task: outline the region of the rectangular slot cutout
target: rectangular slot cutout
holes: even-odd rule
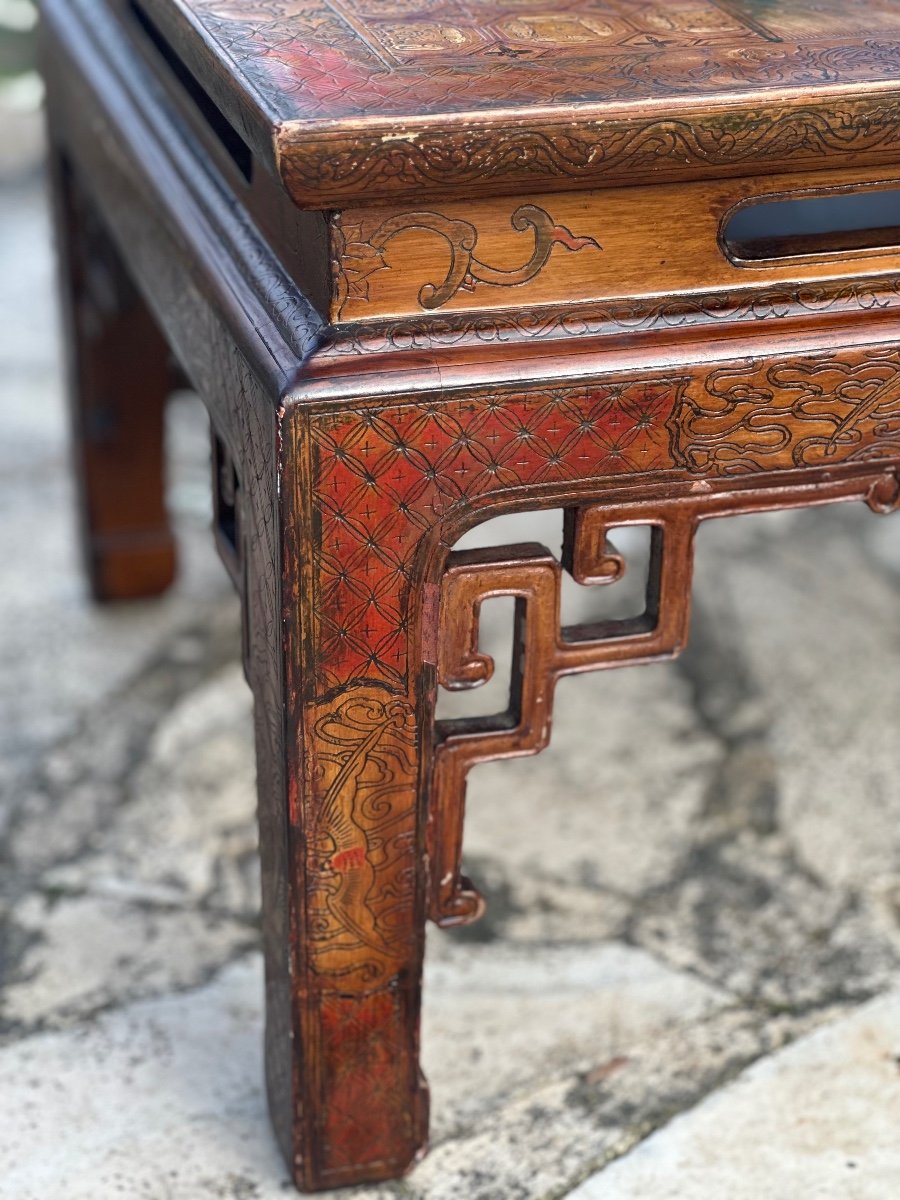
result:
[[[236,587],[240,590],[242,581],[241,574],[241,550],[240,505],[239,501],[240,483],[233,460],[219,437],[213,434],[212,442],[214,515],[214,529],[216,542],[220,555]]]
[[[828,257],[849,253],[889,253],[900,249],[900,188],[870,188],[853,192],[807,195],[791,199],[768,199],[741,205],[724,219],[720,240],[725,253],[736,264],[753,264],[799,257]]]
[[[137,0],[129,0],[129,8],[135,20],[190,100],[214,136],[245,180],[251,183],[253,171],[253,151],[224,115]]]

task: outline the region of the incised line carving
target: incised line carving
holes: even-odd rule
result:
[[[413,580],[414,560],[423,532],[482,497],[573,480],[601,479],[671,469],[670,434],[666,424],[685,379],[677,374],[650,379],[621,379],[554,387],[498,388],[441,399],[427,397],[405,405],[367,406],[359,411],[316,415],[309,432],[316,465],[315,493],[321,532],[314,562],[318,591],[313,603],[319,624],[322,650],[317,669],[322,692],[362,678],[401,690],[405,684],[408,655],[408,617],[403,600]]]
[[[475,186],[490,194],[502,194],[517,185],[536,188],[605,186],[674,180],[702,170],[712,177],[741,163],[753,168],[792,168],[851,153],[869,160],[875,155],[896,153],[900,100],[888,95],[882,102],[845,100],[819,105],[808,103],[777,109],[748,109],[740,126],[730,115],[698,112],[685,119],[665,117],[602,120],[595,129],[564,123],[535,125],[508,130],[478,129],[425,130],[411,138],[386,144],[381,136],[323,136],[301,154],[285,156],[282,161],[288,187],[303,203],[338,205],[367,196],[386,200],[413,189],[428,199]]]
[[[349,225],[342,230],[343,244],[338,253],[339,312],[348,298],[367,300],[369,296],[368,280],[375,272],[388,269],[384,251],[392,239],[406,232],[419,231],[442,238],[450,249],[450,262],[445,279],[441,283],[425,282],[418,291],[418,302],[424,310],[432,311],[443,307],[461,291],[474,292],[479,283],[499,287],[514,287],[529,283],[542,272],[557,244],[574,253],[591,247],[601,251],[602,247],[594,237],[574,235],[566,226],[557,224],[545,210],[535,205],[527,204],[517,208],[509,219],[514,230],[524,233],[530,230],[533,236],[533,248],[529,257],[519,268],[507,269],[495,267],[477,257],[475,253],[479,236],[477,228],[469,222],[426,211],[400,214],[386,219],[365,239],[359,225]]]
[[[355,688],[326,708],[314,722],[315,760],[321,776],[312,784],[320,793],[315,827],[308,839],[312,937],[311,954],[314,972],[346,990],[369,989],[390,975],[394,962],[404,959],[403,920],[394,920],[412,906],[414,882],[408,871],[408,859],[413,848],[416,782],[414,717],[410,704],[375,688]]]
[[[191,0],[198,18],[259,94],[271,100],[282,131],[278,148],[286,182],[298,201],[318,207],[344,207],[352,199],[459,194],[475,185],[506,195],[523,186],[540,191],[560,180],[564,186],[683,177],[691,172],[823,161],[824,157],[896,153],[900,99],[882,88],[896,76],[898,21],[896,12],[865,0],[848,0],[842,5],[780,3],[727,8],[703,6],[718,19],[712,25],[691,0],[641,6],[566,0],[549,15],[542,5],[509,4],[508,19],[473,18],[470,5],[366,5],[347,20],[348,0],[341,0],[342,17],[324,0]],[[624,117],[616,106],[649,100],[655,112]],[[571,117],[540,121],[533,111],[571,105]],[[374,118],[394,119],[394,134],[364,128]],[[497,108],[519,110],[504,130],[495,119]],[[861,95],[827,94],[856,84]],[[665,102],[693,100],[690,113]],[[571,32],[590,17],[583,41]],[[788,99],[776,104],[771,92],[784,89]],[[442,115],[439,127],[420,116]],[[762,90],[771,94],[764,103],[752,98]]]
[[[309,426],[319,532],[313,573],[320,648],[316,688],[339,697],[315,711],[309,760],[317,763],[322,815],[310,841],[309,886],[326,900],[313,912],[313,963],[325,987],[378,989],[396,966],[409,933],[398,916],[410,903],[415,876],[416,746],[410,671],[410,598],[416,586],[415,563],[422,536],[468,506],[524,489],[539,497],[545,484],[605,489],[629,476],[651,480],[662,471],[691,478],[857,462],[873,470],[816,482],[815,502],[863,496],[877,512],[897,507],[900,487],[895,471],[879,474],[877,460],[899,459],[900,350],[871,344],[811,355],[682,368],[682,374],[478,392],[401,404],[369,404],[352,413],[314,413]],[[676,654],[686,639],[693,536],[698,520],[723,513],[810,503],[809,488],[774,485],[750,493],[732,490],[640,504],[577,507],[568,515],[564,566],[585,584],[615,579],[623,566],[607,539],[610,527],[632,523],[653,527],[653,561],[644,616],[631,623],[559,630],[560,564],[541,546],[483,555],[452,555],[444,581],[438,671],[444,684],[463,688],[487,677],[491,668],[477,650],[477,611],[482,600],[494,594],[516,597],[518,659],[509,711],[490,724],[439,726],[429,804],[431,912],[442,923],[471,919],[481,909],[477,893],[459,874],[464,783],[472,763],[503,755],[532,754],[546,745],[555,679],[567,673]]]
[[[346,324],[333,330],[318,354],[325,356],[372,353],[466,343],[502,343],[535,341],[581,335],[695,327],[744,319],[771,321],[804,314],[868,311],[874,313],[900,306],[900,276],[890,276],[874,279],[805,281],[799,284],[735,293],[723,291],[665,298],[637,298],[563,305],[543,305],[500,312],[467,311]]]
[[[858,350],[820,354],[780,363],[762,365],[749,359],[708,372],[701,388],[688,387],[671,419],[673,459],[690,470],[725,475],[758,470],[787,460],[795,467],[900,455],[900,353],[894,348],[862,348]]]
[[[310,427],[321,535],[314,564],[319,589],[314,606],[321,629],[322,654],[317,667],[323,692],[361,678],[402,690],[406,677],[408,642],[403,594],[413,581],[413,561],[423,532],[473,504],[523,488],[538,494],[545,485],[586,485],[668,472],[691,478],[900,458],[900,351],[893,345],[868,345],[803,356],[742,360],[727,366],[696,365],[644,378],[603,378],[574,385],[494,388],[441,398],[425,397],[401,406],[371,404],[355,412],[317,414]]]
[[[361,39],[387,62],[406,64],[437,56],[452,62],[462,56],[508,58],[543,56],[562,47],[576,51],[583,46],[598,50],[664,40],[678,45],[707,46],[751,35],[757,23],[729,12],[709,0],[668,0],[667,5],[614,5],[604,0],[562,0],[554,10],[542,2],[501,4],[478,2],[466,5],[438,0],[396,4],[389,1],[378,6],[353,0],[330,0],[331,7],[342,14]]]

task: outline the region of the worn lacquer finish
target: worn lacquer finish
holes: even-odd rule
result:
[[[510,388],[501,386],[394,405],[372,401],[358,411],[324,411],[309,430],[321,539],[316,548],[317,627],[323,653],[317,667],[325,690],[359,676],[397,686],[403,683],[408,653],[408,614],[403,606],[422,532],[499,494],[537,494],[550,487],[680,472],[715,477],[813,465],[867,462],[900,456],[900,352],[892,340],[880,345],[855,346],[814,354],[745,357],[721,366],[700,362],[585,382]]]
[[[443,582],[439,675],[442,685],[455,689],[476,687],[492,676],[493,661],[478,651],[480,606],[486,600],[500,596],[516,597],[514,656],[509,708],[493,718],[439,725],[431,787],[428,833],[431,889],[428,915],[441,926],[463,925],[481,917],[486,901],[463,871],[463,824],[467,775],[473,765],[490,760],[538,753],[549,744],[555,682],[563,675],[673,657],[685,647],[689,632],[694,539],[700,521],[713,517],[858,499],[880,514],[894,511],[900,504],[900,475],[896,468],[857,478],[822,482],[812,491],[803,485],[743,490],[718,489],[707,495],[575,507],[567,511],[562,566],[543,545],[521,546],[451,554]],[[648,526],[653,537],[644,611],[639,617],[560,629],[561,574],[563,565],[583,585],[604,585],[618,581],[626,567],[609,536],[616,529],[636,525]]]
[[[664,4],[609,0],[549,7],[544,0],[458,2],[411,0],[140,0],[175,41],[233,121],[278,168],[295,200],[308,207],[327,207],[406,195],[470,196],[473,184],[499,194],[646,179],[819,167],[832,158],[855,162],[882,158],[896,150],[900,92],[897,63],[900,21],[893,5],[856,1],[802,4],[799,0],[674,0]],[[235,63],[232,86],[223,85],[216,63]]]
[[[806,288],[836,294],[865,279],[868,293],[890,288],[896,275],[898,251],[888,230],[873,246],[839,252],[812,247],[760,262],[737,261],[725,250],[724,235],[730,217],[747,204],[805,197],[812,200],[846,194],[875,194],[900,187],[900,180],[881,169],[794,173],[766,177],[602,189],[586,192],[535,195],[529,204],[493,198],[443,204],[411,211],[375,207],[347,209],[332,222],[333,319],[349,323],[433,314],[465,330],[466,313],[482,329],[487,312],[513,308],[521,322],[532,309],[536,325],[549,305],[564,306],[569,321],[591,320],[599,305],[620,307],[624,328],[642,317],[650,321],[663,303],[669,312],[707,305],[714,311],[740,304],[748,311],[780,287],[786,304]]]
[[[207,404],[214,429],[215,538],[243,601],[245,667],[256,705],[269,1108],[294,1181],[309,1190],[395,1178],[416,1162],[427,1141],[428,1091],[419,1069],[419,1020],[425,917],[451,925],[477,918],[485,902],[463,871],[465,784],[476,762],[541,751],[550,738],[555,680],[564,675],[676,655],[688,639],[694,534],[700,521],[741,512],[857,500],[884,514],[900,504],[900,282],[891,235],[847,251],[786,244],[769,263],[741,261],[724,243],[724,226],[737,205],[756,199],[895,187],[900,176],[900,15],[892,5],[775,0],[535,2],[342,0],[45,0],[43,37],[58,210],[73,316],[68,329],[88,546],[106,554],[103,595],[148,594],[168,581],[172,554],[161,503],[160,417],[168,376],[160,331]],[[478,646],[480,606],[495,595],[515,598],[515,663],[507,710],[483,720],[435,722],[435,689],[477,687],[494,669]],[[645,611],[630,620],[560,627],[562,572],[588,587],[614,584],[625,568],[614,531],[633,524],[652,528]],[[458,536],[493,514],[563,507],[563,555],[533,544],[453,552]],[[115,416],[113,441],[99,454],[96,441],[99,413]]]
[[[553,679],[565,673],[676,654],[686,641],[693,527],[705,515],[872,496],[874,508],[892,507],[898,482],[884,467],[900,458],[900,357],[892,340],[881,346],[852,346],[818,354],[746,359],[712,370],[704,364],[652,376],[488,392],[406,402],[372,400],[352,412],[312,411],[300,439],[310,445],[313,479],[297,503],[313,503],[317,533],[308,580],[320,653],[318,689],[334,697],[324,721],[315,708],[307,720],[314,739],[306,752],[334,763],[335,745],[351,746],[339,758],[342,801],[336,821],[332,783],[315,809],[330,822],[316,894],[328,895],[327,914],[318,923],[331,976],[380,998],[386,969],[398,984],[417,930],[416,905],[397,880],[412,888],[421,849],[412,830],[423,748],[415,755],[414,709],[430,662],[451,686],[473,686],[486,677],[477,656],[477,623],[460,650],[450,633],[487,595],[515,595],[528,603],[526,634],[515,639],[524,662],[517,701],[520,720],[477,731],[442,730],[433,781],[429,844],[433,915],[444,924],[472,918],[481,910],[477,894],[458,876],[463,784],[468,765],[486,758],[534,752],[546,745]],[[430,558],[477,509],[582,496],[640,479],[740,479],[751,473],[766,481],[758,490],[714,490],[703,504],[682,501],[600,506],[595,512],[611,526],[643,522],[662,528],[646,617],[623,628],[575,631],[559,642],[559,564],[542,548],[517,547],[499,556],[486,552],[456,560],[445,582],[440,639],[428,598]],[[589,527],[572,542],[567,566],[584,582],[604,582],[611,561],[605,540]],[[769,482],[772,471],[850,463],[863,468],[847,483],[777,487]],[[380,803],[366,811],[358,785],[369,776]],[[348,917],[344,897],[352,895],[357,908]]]
[[[524,237],[501,236],[495,257],[482,247],[485,234],[477,215],[459,205],[451,211],[399,212],[386,217],[382,211],[345,213],[334,227],[335,255],[335,319],[348,319],[386,311],[430,311],[461,306],[466,298],[491,289],[514,289],[533,295],[530,284],[541,283],[539,294],[565,295],[567,273],[558,255],[551,265],[554,250],[560,248],[572,255],[590,249],[600,254],[604,248],[594,236],[575,233],[554,219],[546,209],[534,204],[518,205],[509,212],[503,235],[511,231]],[[395,267],[388,258],[394,241],[399,252]],[[496,227],[497,211],[490,213],[488,219]],[[399,288],[399,305],[389,299]],[[499,300],[495,290],[487,302]],[[592,213],[591,225],[598,221]]]

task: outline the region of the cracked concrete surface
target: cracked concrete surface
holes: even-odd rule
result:
[[[466,835],[468,867],[489,894],[484,922],[456,933],[429,932],[423,1057],[433,1097],[433,1151],[404,1182],[352,1192],[363,1200],[547,1200],[572,1194],[582,1200],[844,1197],[881,1200],[900,1186],[896,1141],[900,1073],[900,522],[847,508],[712,523],[701,536],[692,645],[679,663],[568,680],[559,687],[553,747],[539,758],[483,767],[472,774]],[[5,1200],[94,1200],[98,1197],[261,1200],[290,1193],[264,1114],[250,699],[240,674],[238,611],[208,537],[206,434],[200,406],[186,394],[172,402],[172,497],[184,567],[174,591],[160,602],[99,610],[88,602],[78,568],[51,295],[52,274],[44,203],[29,131],[0,188],[0,563],[0,1196]],[[518,518],[480,537],[558,539],[558,520]],[[498,605],[485,637],[502,658],[510,629]]]

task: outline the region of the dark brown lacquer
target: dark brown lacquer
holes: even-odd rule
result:
[[[476,919],[486,902],[463,872],[465,780],[477,762],[539,752],[550,740],[554,685],[562,675],[671,658],[688,639],[694,537],[700,521],[739,513],[856,500],[883,514],[900,507],[900,289],[894,228],[735,243],[730,231],[745,208],[864,193],[870,201],[900,188],[900,13],[894,4],[793,0],[562,0],[470,0],[43,0],[43,47],[84,543],[93,589],[101,600],[152,594],[171,582],[175,556],[163,501],[162,420],[172,354],[211,414],[216,541],[244,607],[244,667],[255,701],[266,991],[266,1072],[272,1121],[298,1187],[313,1190],[398,1177],[426,1147],[429,1092],[419,1069],[419,1016],[425,918],[450,926]],[[479,647],[480,606],[497,595],[515,599],[515,660],[508,709],[490,718],[435,721],[436,688],[476,688],[494,669]],[[627,620],[561,627],[562,572],[591,587],[612,584],[625,570],[615,531],[636,524],[652,531],[644,612]],[[473,525],[504,512],[564,509],[563,556],[531,543],[463,553],[452,546]]]

